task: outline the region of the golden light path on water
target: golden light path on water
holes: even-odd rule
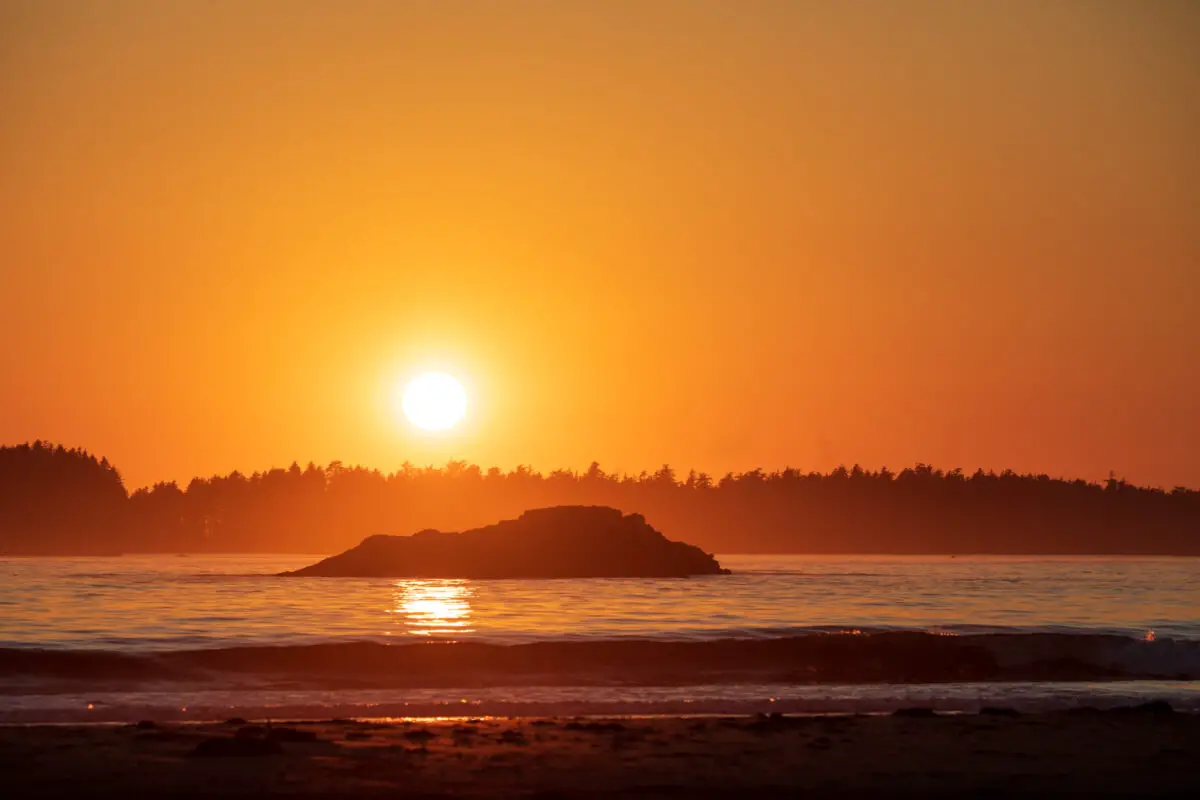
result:
[[[85,558],[0,559],[0,647],[19,647],[145,651],[369,640],[381,641],[457,639],[510,643],[555,639],[686,638],[776,635],[814,630],[897,629],[973,633],[982,631],[1107,633],[1137,638],[1200,640],[1200,559],[1161,558],[854,556],[719,556],[734,574],[692,579],[593,579],[576,581],[403,579],[279,579],[278,573],[309,565],[318,555],[219,555],[181,557],[158,555]]]
[[[474,590],[465,580],[445,579],[398,580],[395,585],[395,603],[389,613],[399,616],[407,634],[421,636],[474,633],[470,624],[471,610],[470,599]]]

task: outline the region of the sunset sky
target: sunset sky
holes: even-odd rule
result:
[[[387,469],[463,458],[486,465],[651,470],[668,461],[681,471],[931,464],[990,468],[1200,487],[1200,2],[1115,1],[679,2],[425,2],[265,0],[0,0],[0,444],[41,438],[86,447],[120,465],[128,484],[335,459]],[[467,419],[448,435],[419,434],[398,413],[402,381],[428,368],[458,375],[470,395]]]

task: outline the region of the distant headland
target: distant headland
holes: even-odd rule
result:
[[[564,505],[595,505],[644,514],[656,527],[712,553],[1041,554],[1200,555],[1200,491],[1179,487],[1169,490],[1136,486],[1114,477],[1102,483],[1004,472],[944,470],[921,464],[898,471],[840,467],[829,473],[755,470],[719,477],[693,472],[681,477],[669,466],[637,476],[607,473],[596,463],[583,472],[485,469],[456,460],[438,468],[407,465],[392,473],[336,463],[192,479],[185,487],[169,482],[128,492],[115,465],[86,451],[42,442],[0,448],[0,555],[111,555],[123,553],[337,553],[376,533],[405,533],[421,529],[464,530],[519,516],[525,509]]]
[[[426,529],[409,536],[374,535],[351,549],[310,566],[282,575],[298,577],[384,577],[407,578],[578,578],[619,577],[662,578],[728,574],[711,555],[692,545],[668,539],[648,524],[640,514],[623,515],[620,510],[604,507],[565,506],[528,510],[518,518],[455,534]]]

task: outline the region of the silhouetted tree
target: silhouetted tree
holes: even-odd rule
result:
[[[0,553],[40,554],[68,551],[79,554],[103,554],[120,552],[124,547],[123,537],[127,508],[127,495],[119,472],[105,459],[98,459],[83,449],[68,449],[40,441],[12,447],[0,447]]]
[[[0,553],[227,552],[265,551],[324,553],[346,549],[374,532],[407,533],[430,527],[453,531],[516,516],[527,508],[564,504],[608,505],[643,514],[660,530],[713,552],[1036,553],[1157,553],[1200,554],[1200,493],[1180,486],[1169,491],[1133,485],[1112,475],[1103,484],[1011,472],[940,470],[922,462],[899,472],[840,466],[827,474],[797,470],[729,472],[716,482],[707,473],[690,471],[682,482],[669,464],[650,474],[609,474],[595,461],[582,474],[560,468],[545,475],[524,464],[508,472],[452,460],[442,468],[404,463],[392,474],[334,461],[324,467],[315,464],[192,479],[185,488],[162,482],[127,496],[118,471],[103,458],[39,442],[0,448]]]

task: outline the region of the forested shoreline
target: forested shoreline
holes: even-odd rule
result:
[[[405,464],[392,473],[334,462],[192,479],[185,487],[169,481],[128,492],[116,466],[84,450],[39,441],[0,449],[0,555],[90,555],[128,553],[272,552],[329,553],[343,550],[376,533],[406,534],[425,528],[457,530],[517,516],[525,509],[556,505],[606,505],[641,514],[666,535],[717,553],[1165,554],[1200,555],[1200,491],[1179,487],[1169,490],[1137,486],[1116,478],[1100,483],[1010,472],[943,470],[922,464],[898,471],[840,467],[828,473],[756,470],[717,477],[692,471],[682,476],[669,466],[639,475],[609,474],[594,462],[586,472],[483,469],[457,460],[436,468]]]

